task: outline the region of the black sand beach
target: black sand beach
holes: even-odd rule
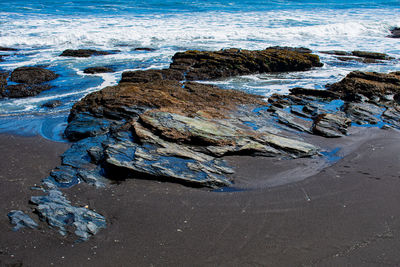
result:
[[[307,170],[305,163],[298,162],[298,172],[287,175],[285,183],[271,187],[260,182],[273,176],[274,172],[287,168],[287,162],[255,157],[229,157],[230,163],[235,165],[237,186],[252,188],[241,192],[221,193],[174,184],[143,180],[127,180],[98,190],[86,184],[81,184],[64,192],[76,206],[88,206],[108,219],[107,229],[102,230],[86,242],[77,242],[74,234],[64,237],[43,223],[35,230],[24,229],[14,233],[5,214],[12,209],[26,209],[28,200],[35,192],[28,189],[37,184],[60,162],[59,157],[70,145],[51,142],[38,137],[0,136],[2,158],[1,167],[1,228],[0,265],[9,266],[247,266],[398,266],[400,262],[398,255],[400,219],[398,187],[400,183],[400,169],[398,152],[400,148],[400,136],[397,130],[364,129],[356,128],[351,136],[341,138],[343,159],[304,180],[294,182],[299,175]]]

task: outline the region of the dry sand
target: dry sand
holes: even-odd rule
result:
[[[10,209],[29,210],[28,199],[34,193],[29,187],[40,182],[59,162],[59,156],[69,145],[45,140],[39,137],[23,137],[0,135],[0,150],[2,154],[0,180],[0,226],[0,265],[23,266],[257,266],[299,266],[304,265],[327,266],[400,266],[400,226],[400,133],[394,130],[358,129],[351,136],[335,140],[318,138],[313,141],[334,149],[338,144],[343,148],[337,153],[344,158],[330,166],[324,166],[317,160],[278,161],[265,158],[241,157],[228,157],[229,161],[238,169],[235,178],[237,187],[247,189],[240,192],[220,193],[186,187],[178,184],[141,180],[128,180],[99,190],[84,183],[64,192],[75,205],[88,205],[108,218],[108,227],[86,242],[75,242],[75,236],[64,237],[42,222],[37,230],[25,229],[14,233],[6,215]]]

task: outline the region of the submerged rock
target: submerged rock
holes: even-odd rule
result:
[[[64,51],[60,55],[60,56],[67,57],[88,57],[95,56],[108,55],[113,54],[112,52],[95,50],[93,49],[78,49],[76,50],[72,49],[68,49]]]
[[[84,69],[84,71],[83,72],[88,74],[105,73],[111,73],[115,71],[111,68],[102,66],[98,66],[96,67],[91,67]]]

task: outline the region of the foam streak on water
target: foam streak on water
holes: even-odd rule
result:
[[[123,70],[131,70],[168,67],[172,54],[189,49],[213,50],[232,47],[247,49],[263,49],[269,46],[302,46],[310,48],[315,52],[326,50],[366,50],[385,53],[400,58],[399,39],[386,38],[391,27],[400,26],[400,4],[396,1],[376,1],[372,4],[364,1],[326,1],[324,5],[317,1],[165,1],[88,0],[71,1],[61,6],[55,0],[37,1],[15,0],[12,4],[0,4],[0,46],[20,48],[18,52],[0,52],[9,56],[0,65],[0,69],[8,71],[21,66],[43,65],[61,75],[53,82],[54,88],[32,98],[12,100],[0,99],[0,132],[12,129],[27,128],[34,133],[37,126],[26,127],[27,115],[35,121],[43,121],[57,117],[65,119],[71,106],[86,94],[117,83]],[[253,75],[220,80],[211,82],[224,88],[237,89],[266,96],[276,92],[286,93],[289,89],[297,86],[323,89],[325,84],[337,81],[354,69],[386,72],[400,69],[399,61],[367,65],[355,62],[341,62],[329,55],[319,54],[325,65],[321,69],[304,72]],[[87,58],[66,58],[57,56],[64,50],[71,48],[89,48],[121,51],[113,55]],[[87,75],[82,72],[84,68],[101,65],[112,67],[117,72],[103,75]],[[52,110],[40,107],[45,101],[60,99],[63,105]],[[153,52],[133,50],[138,47],[156,48]],[[13,124],[10,116],[18,117]]]

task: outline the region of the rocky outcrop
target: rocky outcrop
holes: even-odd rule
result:
[[[7,85],[7,74],[2,74],[0,78],[0,94],[2,97],[17,98],[25,97],[34,96],[45,90],[48,90],[53,87],[46,82],[48,82],[57,78],[59,76],[52,71],[43,68],[37,67],[21,67],[16,69],[11,73],[10,80],[20,84]]]
[[[91,67],[84,69],[84,71],[83,72],[87,74],[105,73],[111,73],[115,71],[111,68],[102,66],[97,66],[99,67]]]
[[[393,95],[400,92],[400,76],[397,72],[388,74],[371,72],[363,72],[355,71],[348,74],[344,79],[337,83],[333,84],[329,86],[329,90],[340,94],[342,99],[353,100],[360,100],[362,96],[367,97],[368,99],[376,101],[387,99],[389,95]]]
[[[234,76],[269,72],[302,71],[321,66],[318,56],[311,54],[311,50],[304,48],[273,47],[263,50],[254,51],[238,49],[229,49],[217,51],[202,51],[192,50],[175,54],[172,59],[173,61],[168,69],[158,70],[135,71],[123,72],[120,83],[131,82],[137,83],[140,82],[149,82],[157,80],[176,80],[180,81],[185,80],[207,80]]]
[[[253,51],[238,49],[227,49],[213,52],[207,51],[198,51],[194,50],[178,53],[173,56],[170,69],[178,70],[184,72],[185,76],[187,80],[207,80],[242,75],[270,72],[301,71],[308,70],[314,67],[321,67],[322,63],[319,60],[318,56],[309,53],[299,52],[294,49],[294,51],[287,49],[268,48],[264,50]]]
[[[95,56],[108,55],[113,54],[113,52],[103,51],[91,49],[76,49],[78,50],[71,49],[67,49],[60,54],[60,56],[67,57],[88,57]]]
[[[41,218],[65,234],[69,226],[74,226],[76,235],[86,239],[106,226],[104,217],[85,207],[74,207],[58,189],[71,187],[83,181],[99,188],[114,179],[150,179],[179,183],[192,186],[213,188],[231,186],[233,169],[228,166],[223,157],[227,155],[254,155],[267,157],[290,158],[321,156],[318,147],[304,141],[302,137],[311,134],[327,137],[340,137],[348,134],[348,127],[367,124],[382,127],[386,125],[399,128],[400,105],[399,72],[384,74],[379,73],[353,72],[341,81],[330,86],[325,90],[293,88],[290,95],[272,95],[266,103],[263,97],[232,90],[223,90],[215,86],[189,81],[197,79],[210,79],[261,72],[306,70],[321,65],[317,56],[310,54],[308,49],[276,47],[258,51],[231,49],[213,52],[203,51],[190,51],[175,54],[169,69],[127,72],[123,73],[120,83],[89,94],[72,107],[65,133],[66,137],[75,142],[62,156],[62,164],[53,170],[43,182],[44,196],[34,196],[31,200]]]

